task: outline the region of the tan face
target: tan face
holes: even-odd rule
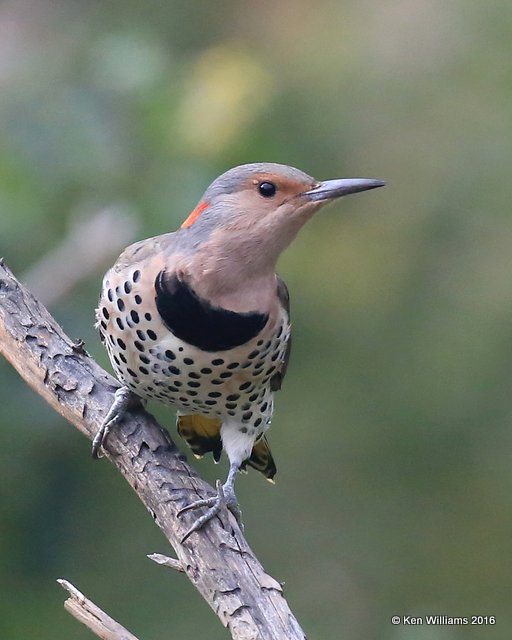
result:
[[[291,224],[294,228],[297,224],[300,226],[318,209],[325,203],[314,202],[302,195],[320,184],[312,178],[304,181],[272,173],[259,173],[251,175],[242,183],[237,191],[220,197],[221,201],[230,208],[233,213],[223,221],[222,228],[237,230],[243,229],[256,231],[257,228],[263,227],[267,229],[272,228],[276,231],[287,228]]]
[[[283,205],[291,205],[292,208],[299,208],[303,206],[307,203],[307,199],[301,200],[302,194],[318,186],[318,182],[312,179],[307,181],[301,181],[271,173],[260,173],[247,179],[244,189],[240,193],[244,200],[244,204],[252,206],[263,212],[270,213],[276,210]]]

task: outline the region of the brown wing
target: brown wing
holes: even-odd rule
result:
[[[283,379],[286,373],[290,357],[291,349],[291,333],[287,342],[285,354],[280,367],[272,377],[270,381],[270,384],[272,391],[277,391],[281,389]],[[289,316],[290,314],[290,301],[288,289],[283,280],[277,275],[277,294],[280,301]]]

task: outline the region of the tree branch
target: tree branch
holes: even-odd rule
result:
[[[266,573],[243,537],[232,515],[224,513],[181,545],[180,540],[191,525],[190,516],[177,517],[177,511],[192,500],[213,495],[214,491],[188,464],[167,433],[147,412],[141,408],[132,412],[107,439],[106,454],[136,492],[175,550],[180,566],[236,640],[304,640],[305,636],[283,596],[281,585]],[[2,262],[0,266],[0,350],[30,386],[59,413],[92,440],[111,404],[118,382],[97,365],[79,343],[71,341],[44,307],[17,280]]]
[[[96,635],[103,640],[137,640],[137,638],[122,626],[104,612],[68,581],[63,579],[56,580],[62,587],[68,591],[70,595],[64,604],[65,609],[80,622],[86,626]]]

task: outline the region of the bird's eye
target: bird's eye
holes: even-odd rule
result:
[[[261,195],[266,198],[269,198],[274,196],[277,190],[276,186],[274,183],[267,181],[261,182],[258,186],[258,190]]]

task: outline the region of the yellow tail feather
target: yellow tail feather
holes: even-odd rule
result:
[[[177,420],[177,429],[179,434],[187,443],[196,457],[202,457],[205,453],[212,452],[216,462],[219,461],[222,450],[222,443],[220,433],[221,421],[218,419],[214,419],[195,414],[196,415],[178,415]]]

